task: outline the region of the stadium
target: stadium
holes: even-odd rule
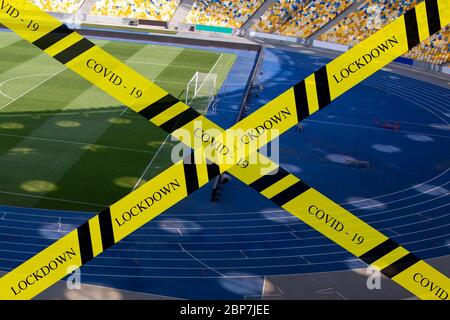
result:
[[[328,77],[337,85],[358,72],[374,69],[373,74],[351,87],[322,110],[307,117],[258,151],[280,166],[283,177],[297,177],[395,243],[406,252],[400,258],[413,257],[437,270],[447,286],[450,273],[449,181],[450,177],[450,27],[441,13],[439,28],[430,11],[442,10],[444,1],[341,0],[337,1],[297,0],[33,0],[29,1],[134,70],[221,128],[229,129],[296,85],[340,56],[353,51],[359,44],[415,8],[418,41],[386,66],[380,66],[381,57],[398,51],[399,37],[372,43],[370,52]],[[355,254],[301,219],[275,200],[278,191],[242,181],[231,171],[220,175],[146,223],[79,268],[80,287],[71,288],[68,284],[73,275],[65,276],[35,295],[34,299],[184,299],[289,300],[418,299],[410,289],[371,267],[376,260]],[[41,48],[8,25],[6,18],[0,15],[0,276],[4,276],[59,240],[71,234],[103,210],[133,192],[145,189],[145,185],[174,166],[174,154],[186,155],[188,148],[145,117],[144,112],[135,112],[104,89],[88,81],[50,51],[53,47]],[[118,76],[91,58],[88,68],[118,84]],[[142,212],[165,196],[160,192],[138,206]],[[319,220],[333,211],[317,208],[312,214]],[[450,288],[440,285],[434,295],[441,300]],[[32,286],[31,282],[11,288],[16,295]],[[390,256],[379,264],[386,268],[398,261]],[[139,99],[143,93],[135,87],[130,94]],[[122,223],[135,216],[131,208]],[[420,21],[426,18],[429,28],[423,28]],[[407,25],[408,44],[413,38]],[[318,104],[323,103],[317,86]],[[335,216],[334,231],[340,224]],[[400,265],[395,275],[406,269]]]

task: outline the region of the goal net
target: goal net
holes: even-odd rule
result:
[[[210,107],[214,112],[217,102],[217,74],[213,73],[203,73],[197,71],[187,84],[186,93],[186,104],[191,107],[200,112],[206,112]]]

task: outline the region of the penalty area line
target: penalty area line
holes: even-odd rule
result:
[[[11,104],[15,102],[30,92],[37,88],[43,84],[56,76],[67,69],[67,67],[66,67],[54,74],[48,78],[40,82],[36,85],[31,88],[12,100],[6,104],[4,106],[0,107],[0,111],[2,110]]]

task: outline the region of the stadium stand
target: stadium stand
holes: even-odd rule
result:
[[[419,2],[419,0],[402,0],[398,1],[386,0],[369,0],[364,2],[360,9],[352,13],[325,33],[320,36],[320,40],[348,45],[355,45],[380,29],[384,26],[389,23]]]
[[[354,2],[354,0],[328,1],[318,0],[305,1],[304,0],[277,0],[269,9],[254,27],[252,30],[275,33],[287,36],[292,36],[300,38],[307,38],[332,20]]]
[[[72,14],[76,13],[81,6],[83,4],[84,0],[32,0],[34,4],[38,6],[44,10],[50,12],[57,12],[68,13]]]
[[[361,6],[359,10],[352,13],[325,33],[319,37],[320,40],[354,46],[355,45],[386,25],[420,2],[420,0],[404,0],[400,1],[380,0],[368,0]],[[442,65],[450,62],[450,54],[448,46],[449,42],[449,26],[442,30],[442,31],[423,42],[405,55],[405,57],[420,61],[427,62],[436,65]]]
[[[186,19],[187,23],[217,26],[236,28],[240,28],[256,11],[261,6],[263,2],[262,0],[230,0],[226,1],[212,0],[196,0],[193,5]]]
[[[298,38],[306,38],[310,36],[315,32],[324,26],[352,4],[354,0],[327,1],[319,0],[312,1],[308,1],[306,5],[292,15],[292,18],[280,28],[280,34],[288,36],[294,36]]]
[[[180,2],[179,0],[99,0],[94,5],[90,13],[91,15],[106,16],[112,16],[133,18],[142,19],[162,21],[169,21],[175,12]]]
[[[450,34],[450,26],[446,26],[443,30],[423,42],[414,48],[404,56],[418,61],[427,62],[436,65],[444,65],[450,62],[449,40]]]
[[[268,9],[255,25],[253,25],[252,29],[261,32],[274,33],[281,29],[282,26],[291,18],[291,14],[297,11],[302,6],[303,0],[276,0]]]

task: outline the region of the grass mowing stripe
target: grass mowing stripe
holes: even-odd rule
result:
[[[6,72],[8,70],[17,66],[18,62],[24,62],[34,57],[41,55],[45,55],[38,48],[31,46],[27,41],[23,40],[19,40],[1,48],[0,49],[0,69],[2,73]],[[5,33],[0,32],[0,37],[3,37]],[[52,59],[48,56],[49,60]]]
[[[0,203],[14,205],[66,210],[98,210],[90,204],[97,204],[100,198],[105,205],[114,201],[128,193],[136,184],[140,178],[147,179],[168,167],[171,163],[171,148],[175,143],[171,141],[163,142],[168,135],[157,128],[148,126],[144,118],[135,118],[130,112],[130,118],[120,118],[120,104],[102,92],[95,90],[82,79],[71,72],[65,71],[17,101],[1,113],[0,117],[0,133],[5,141],[0,149],[0,178],[0,190],[9,194],[0,192]],[[220,55],[213,52],[171,47],[107,41],[100,40],[102,47],[122,60],[149,61],[158,65],[140,64],[140,71],[146,76],[160,81],[163,87],[174,95],[181,92],[186,88],[186,83],[197,70],[210,70]],[[21,58],[24,62],[17,60],[15,66],[11,63],[5,74],[20,67],[23,74],[42,73],[42,69],[49,57],[29,53]],[[41,180],[55,184],[56,188],[46,191],[35,185],[33,191],[24,190],[22,184],[30,180]],[[87,145],[69,144],[62,148],[60,144],[37,141],[32,136],[53,140],[84,141]],[[14,130],[1,128],[4,122],[9,123],[23,124],[24,128]],[[218,66],[229,58],[234,59],[234,55],[224,54]],[[119,148],[102,148],[102,145],[111,146],[124,146],[124,151]],[[108,188],[98,188],[98,184],[107,181]],[[20,87],[16,81],[11,81],[11,89]],[[225,77],[231,65],[222,69]],[[184,77],[180,80],[180,69],[185,70]],[[153,161],[149,155],[159,150]],[[65,202],[60,199],[75,200],[80,203]],[[142,152],[134,152],[126,149],[144,150]],[[59,99],[54,97],[54,92],[58,92]],[[62,65],[53,63],[59,70]],[[26,139],[14,136],[31,136]],[[190,61],[194,56],[197,61]],[[19,152],[10,152],[15,149]]]
[[[69,144],[85,146],[92,146],[94,150],[95,149],[112,149],[125,151],[143,153],[148,153],[153,154],[155,153],[147,150],[137,149],[122,147],[106,145],[102,145],[90,143],[74,141],[55,139],[51,139],[38,137],[28,136],[24,136],[9,134],[0,133],[0,136],[5,137],[12,137],[32,140],[36,140],[50,143],[54,143]]]
[[[8,106],[13,104],[18,100],[25,96],[29,93],[36,89],[53,78],[59,75],[60,73],[65,71],[66,70],[64,67],[63,69],[43,80],[32,87],[17,97],[12,99],[10,102],[0,107],[0,111],[8,107]]]
[[[69,70],[67,70],[49,81],[37,91],[33,91],[26,95],[22,99],[11,104],[11,108],[16,112],[32,110],[36,109],[43,110],[59,110],[63,109],[87,90],[92,87],[92,84]],[[100,97],[105,97],[109,103],[115,101],[97,88],[98,95],[97,99]],[[117,46],[113,43],[108,42],[103,47],[107,50],[115,49]],[[130,49],[127,54],[131,56],[134,51]],[[89,106],[93,101],[84,101]],[[125,51],[120,54],[125,57]],[[65,84],[62,88],[61,84]]]
[[[131,169],[122,165],[123,161],[129,158],[125,163],[132,162],[129,160],[136,157],[136,153],[129,150],[122,150],[121,155],[117,156],[117,150],[102,148],[85,149],[79,147],[69,153],[59,156],[63,158],[57,172],[53,169],[51,173],[47,173],[49,178],[59,186],[64,186],[50,192],[58,198],[65,198],[70,189],[73,194],[77,194],[82,191],[92,194],[98,192],[97,184],[105,180],[109,180],[113,177],[115,178],[125,172],[128,176],[133,171],[134,165],[130,165]],[[96,142],[100,139],[108,132],[110,128],[117,125],[110,119],[106,118],[101,122],[97,121],[87,129],[86,120],[79,121],[81,130],[73,129],[78,137],[82,137],[82,140],[92,142],[92,146],[105,144]],[[135,46],[125,51],[120,53],[123,58],[131,57],[142,48],[139,46]],[[106,50],[117,49],[117,43],[108,42],[103,46]],[[45,132],[51,130],[53,120],[52,118],[41,128]],[[117,193],[110,193],[108,198],[108,194],[96,194],[97,199],[109,200],[111,196]],[[92,184],[85,184],[87,174],[92,176],[99,182]],[[82,93],[93,87],[83,79],[79,79],[84,82]],[[65,182],[66,176],[70,176],[72,171],[76,171],[70,182]],[[109,139],[110,144],[115,140]],[[89,158],[88,164],[84,159]],[[85,202],[95,202],[95,200],[91,200]],[[67,185],[71,185],[71,188],[66,188]],[[138,159],[137,162],[136,166],[140,164]],[[86,136],[86,132],[89,132],[89,136]],[[102,176],[106,173],[106,177]]]
[[[208,56],[198,57],[194,52],[187,50],[183,50],[172,62],[172,64],[166,67],[162,73],[155,79],[156,83],[160,84],[162,88],[168,91],[177,97],[181,97],[181,100],[185,100],[185,94],[186,86],[189,81],[200,68],[202,71],[211,70],[220,55],[216,54],[212,54]],[[190,66],[190,68],[181,69],[180,66]],[[173,79],[177,79],[177,83],[172,83]],[[197,111],[203,111],[202,109]]]
[[[122,107],[122,104],[111,97],[95,86],[93,86],[86,90],[75,99],[68,104],[68,108],[75,108],[79,109],[83,106],[88,106],[93,100],[97,104],[102,104],[105,106],[113,106]],[[128,60],[141,59],[146,56],[151,60],[154,54],[155,53],[149,54],[150,52],[146,46],[138,45],[131,46],[125,45],[121,42],[111,42],[108,47],[103,46],[104,49],[114,55],[117,53],[126,64],[130,61]],[[142,74],[150,79],[156,78],[159,74],[171,61],[174,58],[178,55],[180,50],[171,50],[163,55],[161,54],[164,60],[159,59],[164,62],[159,67],[151,66],[145,66],[141,71]],[[118,113],[122,116],[124,112],[123,108],[119,108]],[[128,51],[131,47],[133,54]]]

